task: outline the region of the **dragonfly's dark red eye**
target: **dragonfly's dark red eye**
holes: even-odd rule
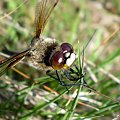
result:
[[[63,68],[64,62],[63,53],[59,51],[57,52],[53,55],[53,56],[51,60],[51,64],[53,68],[53,69],[57,70]]]
[[[71,44],[67,43],[63,43],[62,45],[61,43],[61,49],[63,53],[63,54],[68,52],[71,53],[73,52],[73,48]]]

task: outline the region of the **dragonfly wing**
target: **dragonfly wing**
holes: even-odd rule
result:
[[[53,10],[57,4],[59,0],[37,0],[35,12],[35,25],[36,33],[35,37],[38,38],[39,38],[40,35],[44,29],[50,15]]]
[[[0,68],[0,76],[2,76],[6,71],[12,67],[22,59],[24,58],[24,56],[20,58],[18,58],[12,62],[11,62],[10,58],[7,62],[3,63],[5,62],[1,63]]]
[[[16,64],[26,56],[29,52],[29,50],[27,50],[25,51],[20,53],[12,57],[6,59],[0,62],[0,76],[2,76],[6,71],[7,70],[14,66]]]
[[[5,72],[7,69],[8,65],[3,65],[5,66],[0,67],[0,76],[2,76]]]

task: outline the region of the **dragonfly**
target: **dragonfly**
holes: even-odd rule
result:
[[[75,77],[71,75],[71,73],[76,75],[74,76],[80,76],[77,74],[79,71],[76,65],[75,68],[76,70],[72,69],[71,67],[75,61],[77,57],[77,54],[75,53],[72,45],[66,42],[61,44],[59,44],[57,40],[52,38],[49,38],[42,36],[42,34],[50,16],[52,12],[56,6],[58,4],[59,0],[37,0],[36,4],[35,13],[35,22],[34,20],[35,26],[35,35],[34,35],[30,45],[28,49],[11,57],[1,61],[0,64],[0,76],[2,76],[6,71],[12,67],[13,67],[27,56],[28,57],[29,55],[29,58],[32,64],[36,67],[42,70],[45,70],[47,74],[48,75],[55,79],[56,79],[50,72],[50,70],[54,70],[57,77],[61,85],[65,86],[65,84],[63,84],[61,76],[59,72],[61,70],[62,70],[64,75],[70,80],[77,80],[81,78],[79,77]],[[77,72],[75,71],[77,70]]]

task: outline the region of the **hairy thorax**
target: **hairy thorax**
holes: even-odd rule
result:
[[[50,66],[50,61],[49,61],[51,56],[53,55],[51,54],[54,54],[55,49],[58,48],[58,45],[55,39],[50,38],[46,38],[42,36],[43,37],[41,37],[38,39],[33,39],[33,41],[31,43],[31,49],[30,56],[30,60],[34,66],[38,68],[39,69],[45,70],[49,70],[52,69],[51,64]]]

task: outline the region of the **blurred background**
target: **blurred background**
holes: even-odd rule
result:
[[[43,35],[45,36],[54,38],[60,42],[68,42],[72,44],[77,53],[78,50],[82,51],[83,48],[90,39],[96,29],[97,31],[85,50],[85,66],[86,74],[85,79],[90,87],[95,89],[97,91],[117,100],[120,101],[120,86],[119,88],[120,80],[120,56],[119,58],[120,52],[120,1],[118,0],[60,0],[58,4],[52,13],[46,26]],[[74,86],[68,93],[64,87],[59,85],[59,83],[53,79],[46,76],[44,71],[41,71],[23,63],[20,63],[12,69],[6,72],[0,79],[0,119],[10,119],[8,120],[21,119],[19,118],[26,120],[30,119],[35,120],[48,120],[52,119],[59,120],[69,119],[74,120],[84,119],[89,120],[101,120],[103,119],[108,120],[113,119],[120,120],[120,105],[114,101],[108,99],[101,95],[98,95],[92,91],[90,92],[87,88],[83,88],[77,95],[78,86]],[[9,56],[27,49],[28,48],[35,33],[34,19],[35,11],[36,0],[28,0],[24,1],[14,0],[1,0],[0,3],[0,60],[4,59]],[[35,84],[34,81],[40,82],[39,84]],[[27,58],[23,61],[27,63]],[[77,100],[75,99],[78,94]]]

